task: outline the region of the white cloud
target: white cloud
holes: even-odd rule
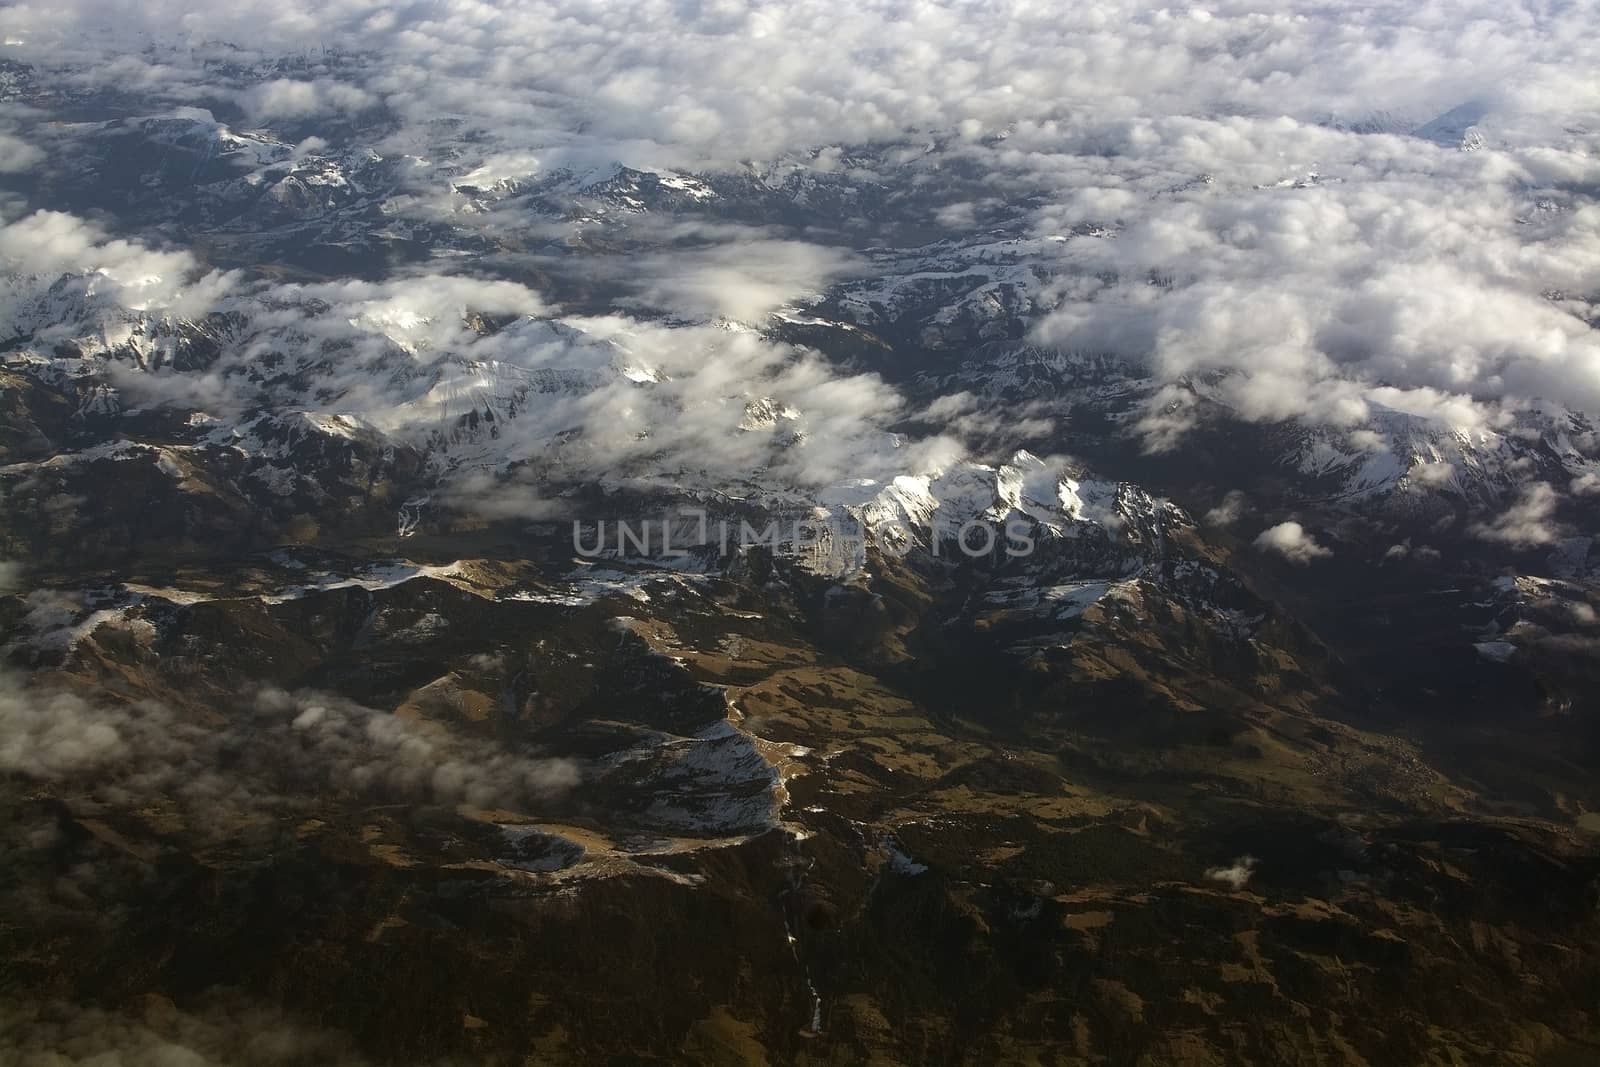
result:
[[[1245,855],[1238,858],[1230,866],[1209,868],[1205,873],[1206,879],[1222,883],[1235,891],[1244,889],[1252,877],[1258,865],[1258,860],[1254,856]]]
[[[818,296],[828,283],[843,274],[850,264],[850,257],[838,250],[800,242],[754,238],[734,232],[722,243],[702,248],[629,257],[626,267],[632,284],[643,302],[676,314],[701,319],[719,317],[750,323],[761,323],[771,312],[796,299]]]
[[[1254,543],[1258,549],[1281,555],[1290,562],[1301,565],[1307,564],[1316,559],[1330,557],[1333,552],[1319,544],[1297,521],[1287,521],[1269,528],[1258,535]]]
[[[1469,528],[1471,533],[1482,540],[1506,544],[1516,548],[1529,548],[1553,543],[1559,536],[1559,526],[1553,519],[1559,503],[1559,498],[1553,487],[1547,483],[1540,482],[1527,486],[1514,504],[1489,521],[1474,524]]]
[[[256,822],[321,797],[382,795],[418,802],[516,809],[566,791],[578,782],[578,770],[571,762],[503,749],[488,741],[436,731],[328,694],[263,690],[227,713],[219,726],[148,700],[131,704],[90,701],[68,690],[31,686],[9,672],[0,673],[0,771],[49,782],[74,781],[106,797],[176,805],[181,816],[199,833]],[[225,758],[233,750],[247,753],[243,759]]]
[[[432,0],[389,11],[365,1],[245,0],[234,5],[70,1],[13,12],[24,55],[73,88],[104,86],[197,106],[216,95],[218,40],[243,74],[231,88],[254,122],[294,121],[385,108],[384,152],[428,155],[451,177],[539,174],[610,163],[734,171],[755,183],[774,173],[816,179],[855,171],[854,146],[895,145],[873,166],[898,167],[881,212],[913,201],[929,225],[975,230],[1012,204],[1038,237],[1055,238],[1035,338],[1047,344],[1118,353],[1147,365],[1163,385],[1134,423],[1152,450],[1176,447],[1197,419],[1188,389],[1257,420],[1297,419],[1350,428],[1354,443],[1378,405],[1468,428],[1491,426],[1540,397],[1600,408],[1600,342],[1587,301],[1600,244],[1600,211],[1589,192],[1600,182],[1600,89],[1579,75],[1599,61],[1586,8],[1517,3],[1368,3],[1355,10],[1297,0],[1271,8],[1229,0],[1196,19],[1154,2],[1102,0],[1061,9],[1014,2],[839,5],[831,1],[663,5],[644,0]],[[682,318],[753,320],[852,269],[846,257],[793,235],[746,235],[607,269],[641,306]],[[105,55],[142,32],[183,37],[184,47]],[[519,241],[539,225],[494,215],[480,221]],[[447,178],[417,195],[434,212],[450,200]],[[1482,148],[1463,152],[1459,124],[1447,112],[1482,131]],[[43,248],[70,237],[33,222]],[[288,51],[297,55],[292,77],[273,64]],[[981,193],[951,176],[982,174]]]
[[[357,87],[331,80],[303,81],[288,79],[276,79],[253,87],[241,95],[241,105],[256,120],[300,119],[323,114],[358,112],[375,104],[377,98]]]
[[[1176,17],[1154,2],[1107,0],[1060,9],[1010,2],[973,7],[934,0],[841,7],[830,0],[799,0],[782,6],[740,2],[663,6],[644,0],[529,2],[525,0],[431,0],[399,10],[379,10],[365,0],[315,4],[302,0],[248,0],[223,6],[178,0],[68,0],[24,9],[11,19],[34,53],[72,61],[95,42],[124,41],[128,32],[185,33],[198,45],[224,39],[242,47],[241,59],[293,51],[311,60],[327,41],[340,41],[347,52],[261,96],[299,110],[331,94],[328,81],[386,97],[413,122],[454,113],[501,140],[531,145],[552,131],[567,140],[581,118],[588,138],[613,144],[654,143],[686,156],[732,163],[794,150],[901,137],[909,128],[950,130],[980,149],[987,134],[1005,131],[1026,150],[1045,132],[1058,140],[1093,139],[1112,153],[1148,155],[1160,140],[1191,175],[1243,161],[1264,170],[1313,155],[1263,155],[1251,136],[1283,115],[1360,122],[1382,112],[1415,126],[1472,98],[1481,100],[1496,144],[1518,143],[1523,128],[1551,138],[1528,166],[1551,178],[1586,173],[1583,155],[1553,136],[1572,113],[1589,114],[1600,95],[1572,75],[1593,65],[1585,12],[1473,1],[1448,6],[1381,0],[1353,12],[1298,1],[1267,12],[1252,4],[1211,4],[1209,20]],[[150,51],[112,70],[81,67],[83,81],[180,85],[199,80],[179,53]],[[1121,181],[1077,184],[1090,192],[1080,209],[1104,217],[1131,205]],[[383,59],[374,71],[359,62],[367,51]]]
[[[32,169],[45,158],[44,153],[32,145],[4,131],[0,131],[0,173],[23,173]]]
[[[949,443],[940,438],[908,443],[887,431],[905,407],[900,393],[876,375],[841,372],[812,350],[774,342],[746,328],[648,322],[619,315],[553,318],[540,296],[515,283],[428,275],[384,281],[275,287],[270,306],[250,305],[252,328],[204,374],[114,366],[111,377],[130,401],[149,406],[171,403],[236,414],[264,406],[295,409],[311,404],[323,414],[346,416],[402,442],[443,450],[463,472],[438,498],[496,518],[549,518],[552,505],[537,485],[542,480],[734,486],[762,479],[768,485],[818,486],[849,476],[892,476],[934,461]],[[750,425],[746,408],[767,400],[790,414],[770,426]],[[265,353],[291,353],[279,376],[259,381],[250,372]],[[460,432],[460,421],[493,412],[493,439],[472,440]],[[467,311],[511,319],[496,332],[481,334],[468,326]],[[308,397],[289,372],[303,368],[317,376],[317,394]],[[483,469],[514,472],[491,491]]]
[[[1391,545],[1385,552],[1382,558],[1386,561],[1402,561],[1410,559],[1428,563],[1438,562],[1442,557],[1442,552],[1428,545],[1413,545],[1409,538],[1404,541]]]
[[[203,313],[224,296],[236,280],[232,274],[204,271],[189,251],[159,251],[133,241],[110,238],[99,226],[71,214],[52,211],[38,211],[16,221],[0,221],[0,316],[19,325],[30,324],[20,310],[63,274],[80,273],[90,278],[84,306],[97,303],[88,296],[114,297],[116,303],[133,310],[163,309],[179,315]]]
[[[1427,461],[1413,464],[1407,471],[1407,477],[1422,485],[1437,488],[1450,484],[1455,476],[1454,466],[1446,461],[1431,462]]]
[[[1248,500],[1242,491],[1236,489],[1228,491],[1218,505],[1208,510],[1202,518],[1206,525],[1218,527],[1227,527],[1238,521],[1244,514],[1248,507]]]
[[[76,270],[98,271],[124,285],[132,287],[152,284],[157,280],[190,272],[196,264],[189,252],[158,252],[126,240],[109,240],[100,228],[75,216],[56,211],[40,211],[0,227],[0,267],[13,272],[52,276]]]

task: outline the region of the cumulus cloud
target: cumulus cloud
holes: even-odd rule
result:
[[[1383,560],[1390,562],[1413,560],[1425,563],[1436,563],[1442,558],[1442,552],[1428,545],[1413,545],[1410,538],[1392,545],[1384,551]]]
[[[460,220],[458,186],[630,165],[734,174],[779,215],[823,205],[844,230],[904,213],[903,227],[972,237],[999,221],[1034,244],[1033,341],[1120,356],[1146,368],[1158,386],[1131,424],[1153,452],[1178,446],[1210,403],[1260,422],[1294,419],[1347,428],[1356,447],[1378,447],[1367,425],[1381,408],[1464,428],[1488,428],[1545,397],[1579,407],[1600,407],[1600,341],[1593,324],[1592,264],[1600,250],[1599,92],[1576,75],[1598,59],[1583,7],[1377,2],[1356,10],[1298,1],[1267,11],[1243,2],[1182,11],[1138,0],[1103,0],[1058,11],[1020,3],[792,4],[430,0],[382,12],[361,0],[325,5],[257,0],[227,5],[72,1],[12,13],[37,77],[77,90],[104,86],[173,106],[208,106],[223,81],[251,121],[269,125],[383,109],[373,147],[412,162],[404,197],[385,204],[406,222]],[[615,263],[577,267],[626,291],[617,306],[673,320],[756,320],[849,274],[861,262],[802,232],[738,233],[660,252],[618,243]],[[487,244],[505,250],[552,237],[586,242],[593,219],[528,218],[522,205],[471,208]],[[94,239],[57,262],[106,271],[130,288],[181,275],[183,263],[116,263],[116,242]],[[61,247],[71,227],[36,215],[12,246]],[[626,428],[636,407],[609,391],[587,413]],[[776,361],[763,357],[726,398],[756,399]],[[658,427],[623,455],[698,441]],[[873,383],[849,378],[829,385],[853,412]],[[183,47],[107,55],[145,32]],[[859,178],[851,202],[826,200],[829,179]],[[735,466],[758,458],[723,434],[717,452]],[[653,393],[683,400],[689,376]],[[529,262],[572,269],[573,260],[539,254]],[[806,426],[809,453],[821,453],[822,434]]]
[[[126,703],[90,700],[68,690],[32,685],[9,673],[0,674],[0,771],[48,783],[72,782],[101,800],[144,805],[173,803],[192,830],[204,834],[224,833],[301,808],[318,797],[380,797],[402,802],[526,809],[577,785],[579,769],[568,761],[514,751],[379,712],[334,695],[265,689],[223,713],[220,724],[149,701]]]
[[[429,274],[413,278],[276,287],[268,304],[253,306],[249,329],[205,374],[114,365],[108,374],[130,400],[236,414],[263,407],[314,409],[445,455],[440,501],[459,503],[489,517],[550,518],[553,506],[539,482],[606,481],[728,486],[758,480],[801,486],[824,485],[849,475],[898,474],[946,453],[943,437],[908,443],[887,430],[906,406],[899,392],[875,374],[841,372],[813,350],[770,340],[748,329],[686,323],[656,323],[620,315],[551,317],[542,298],[519,284]],[[265,358],[277,361],[281,373],[265,378],[254,372]],[[296,375],[315,375],[317,390],[308,396]],[[752,420],[751,410],[770,408],[784,417]],[[487,333],[473,323],[487,318],[502,322]]]
[[[357,87],[331,80],[302,81],[280,78],[254,86],[242,94],[241,103],[247,112],[256,120],[297,119],[332,113],[357,112],[374,105],[375,99],[371,94]]]
[[[1525,487],[1515,503],[1489,521],[1476,523],[1470,527],[1470,533],[1482,540],[1504,544],[1517,548],[1527,548],[1551,544],[1559,538],[1559,527],[1554,518],[1559,502],[1558,494],[1549,483],[1539,482]]]
[[[1307,564],[1316,559],[1330,557],[1332,552],[1318,543],[1297,521],[1287,521],[1264,530],[1255,540],[1254,544],[1260,550],[1274,553],[1297,565]]]
[[[940,396],[907,416],[918,424],[956,444],[961,444],[971,453],[997,456],[1003,461],[1014,455],[1020,445],[1029,444],[1032,437],[1044,438],[1056,425],[1056,421],[1041,414],[1044,405],[1027,402],[999,409],[973,393],[964,391]]]
[[[851,258],[840,250],[795,241],[741,238],[735,231],[726,242],[693,249],[630,257],[627,267],[639,301],[696,319],[720,317],[757,324],[783,305],[800,298],[819,296],[827,284],[845,272]]]
[[[455,111],[503,137],[538,144],[533,134],[553,126],[570,133],[576,116],[590,122],[590,135],[618,143],[650,141],[731,162],[773,155],[798,145],[818,147],[900,136],[909,128],[943,128],[976,145],[1021,123],[1042,125],[1084,115],[1113,123],[1143,116],[1338,116],[1355,125],[1378,114],[1399,115],[1416,126],[1467,101],[1479,100],[1477,122],[1491,131],[1502,114],[1537,116],[1554,105],[1592,107],[1591,94],[1572,99],[1571,71],[1587,68],[1584,13],[1486,3],[1412,5],[1386,0],[1350,12],[1301,3],[1267,12],[1246,4],[1211,5],[1203,18],[1132,0],[1108,0],[1057,11],[1012,2],[974,8],[933,0],[841,8],[828,0],[808,0],[777,6],[742,2],[661,6],[641,0],[552,4],[488,0],[433,0],[381,13],[364,1],[322,5],[254,0],[223,6],[171,0],[69,3],[26,9],[12,20],[34,50],[67,58],[83,47],[83,30],[186,32],[197,43],[232,41],[248,55],[318,48],[331,39],[385,56],[383,71],[366,72],[361,89],[383,93],[419,118]],[[181,55],[155,53],[111,77],[184,84]],[[1185,150],[1196,171],[1227,157],[1228,146],[1198,140]],[[1560,116],[1550,116],[1538,128],[1560,128]],[[1446,123],[1429,134],[1450,143]]]
[[[1337,182],[1293,189],[1205,186],[1202,191],[1148,204],[1122,227],[1117,241],[1078,237],[1067,245],[1074,266],[1096,269],[1106,281],[1088,291],[1068,291],[1037,329],[1042,341],[1077,347],[1108,348],[1145,361],[1158,377],[1197,382],[1207,395],[1254,421],[1298,420],[1357,427],[1380,406],[1470,429],[1494,421],[1496,405],[1556,394],[1581,407],[1600,403],[1600,337],[1581,312],[1548,300],[1550,290],[1584,288],[1576,264],[1599,248],[1592,206],[1567,196],[1564,208],[1539,219],[1537,240],[1528,228],[1529,196],[1513,182],[1472,200],[1429,197],[1471,181],[1472,166],[1397,145],[1383,175],[1367,157]],[[1354,150],[1343,133],[1263,131],[1263,142],[1300,137],[1313,155],[1326,159]],[[1146,427],[1156,438],[1173,426],[1168,418]],[[1154,289],[1146,280],[1153,270],[1171,274]]]
[[[1424,486],[1436,488],[1448,485],[1454,480],[1455,472],[1453,465],[1448,462],[1421,462],[1413,465],[1407,472],[1407,477]]]
[[[234,275],[204,270],[190,251],[160,251],[134,241],[110,238],[99,225],[65,212],[39,211],[12,221],[0,220],[0,315],[22,331],[59,326],[93,331],[107,324],[95,315],[120,315],[123,308],[134,311],[162,309],[180,315],[199,315],[212,308],[233,285]],[[42,300],[43,293],[64,275],[84,275],[76,290],[84,317],[59,324],[52,318],[59,309],[56,302]]]
[[[1252,877],[1258,865],[1258,861],[1254,856],[1245,855],[1236,859],[1231,865],[1224,867],[1214,867],[1206,870],[1205,875],[1207,880],[1219,882],[1236,891],[1244,889]]]
[[[91,270],[116,294],[99,317],[38,325],[34,345],[45,346],[55,335],[96,337],[132,308],[163,308],[168,315],[221,306],[240,313],[228,343],[204,371],[112,361],[101,370],[130,405],[186,407],[228,417],[265,407],[339,415],[401,441],[453,453],[465,484],[442,487],[441,501],[475,500],[501,517],[533,517],[539,507],[485,492],[469,458],[486,454],[499,469],[529,464],[520,474],[578,480],[674,477],[723,485],[762,476],[803,485],[825,484],[850,472],[895,470],[918,452],[886,430],[904,407],[898,392],[873,374],[840,373],[815,351],[769,340],[747,329],[700,323],[722,318],[757,319],[847,268],[847,256],[801,242],[758,239],[699,244],[685,255],[651,254],[632,286],[641,301],[668,308],[690,321],[654,322],[621,314],[560,317],[542,296],[519,282],[432,272],[373,281],[241,285],[233,276],[201,275],[189,252],[161,252],[108,236],[84,219],[40,211],[0,230],[0,260],[32,284],[12,287],[17,308],[24,308],[59,275]],[[771,426],[751,424],[749,408],[769,404],[789,414]],[[487,418],[495,447],[471,441],[461,422]]]
[[[54,276],[73,271],[84,270],[101,273],[130,288],[171,276],[182,277],[195,268],[193,257],[185,251],[159,252],[125,240],[109,240],[97,226],[73,215],[54,211],[40,211],[0,227],[0,264],[9,272]]]
[[[1231,526],[1243,516],[1248,507],[1247,496],[1241,491],[1236,489],[1228,491],[1218,505],[1208,510],[1202,518],[1206,525],[1217,527]]]
[[[21,173],[29,171],[46,158],[44,153],[29,143],[11,134],[0,130],[0,173]]]

